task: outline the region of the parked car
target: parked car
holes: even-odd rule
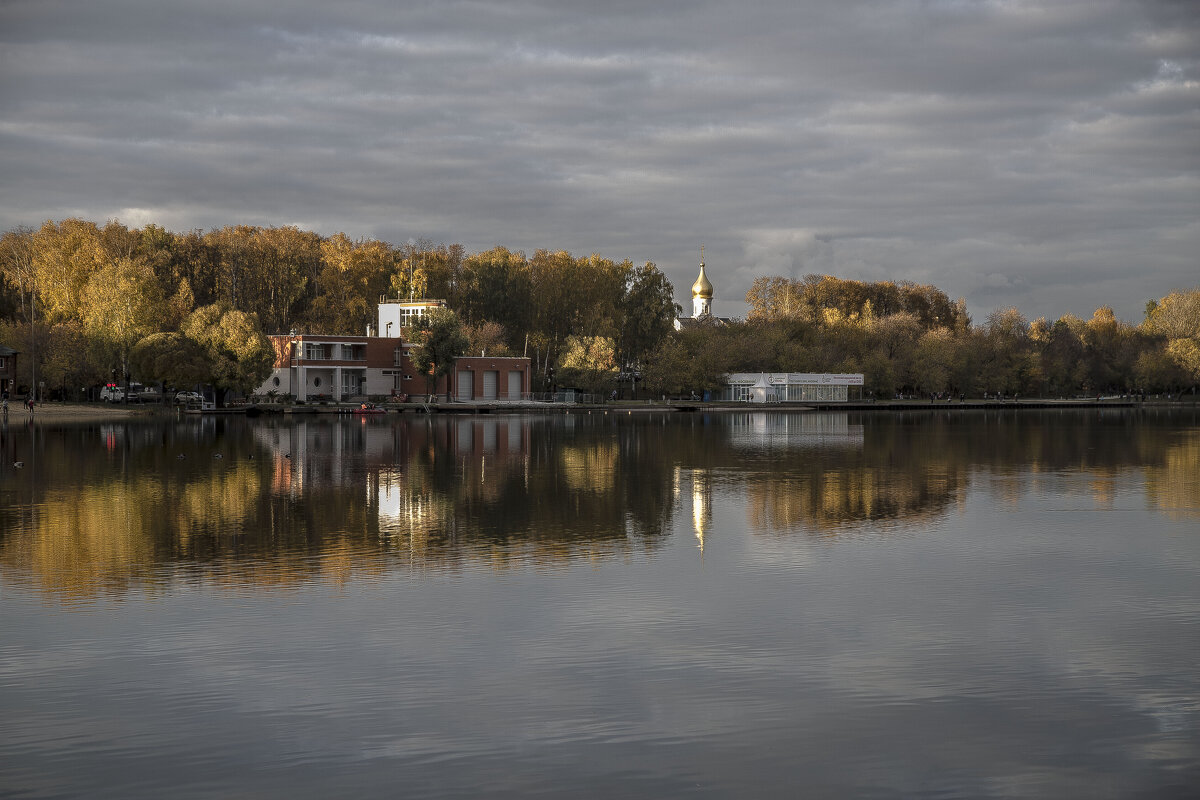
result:
[[[193,391],[180,391],[175,396],[175,402],[179,404],[200,403],[204,400],[201,394]]]
[[[123,402],[125,398],[124,390],[118,386],[110,384],[102,388],[99,395],[101,400],[107,402]]]

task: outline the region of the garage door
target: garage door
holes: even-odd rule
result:
[[[498,371],[491,371],[485,370],[483,373],[483,399],[488,400],[495,400],[498,396]]]
[[[510,371],[508,374],[508,392],[507,397],[511,400],[518,400],[522,398],[523,380],[522,382],[523,373],[519,371]]]
[[[457,386],[457,398],[462,401],[473,400],[473,394],[474,372],[469,370],[458,371]]]

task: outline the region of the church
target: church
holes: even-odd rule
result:
[[[691,287],[693,314],[691,318],[676,318],[674,322],[674,329],[678,331],[705,324],[714,325],[724,325],[733,321],[728,318],[717,317],[712,314],[712,306],[714,287],[705,272],[705,265],[703,255],[703,246],[701,246],[701,258],[698,277]]]
[[[836,403],[862,399],[864,375],[860,373],[848,374],[788,373],[733,373],[725,376],[724,387],[713,392],[711,396],[706,392],[705,399],[732,402],[761,403]],[[707,325],[723,326],[732,323],[732,319],[714,316],[712,312],[714,286],[706,275],[702,246],[698,277],[691,287],[693,314],[691,318],[677,318],[674,322],[675,331],[680,331]]]

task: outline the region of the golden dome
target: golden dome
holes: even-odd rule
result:
[[[692,294],[693,298],[713,299],[713,286],[707,278],[705,274],[705,264],[701,260],[699,276],[692,286]]]

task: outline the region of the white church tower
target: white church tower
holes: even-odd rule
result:
[[[699,276],[692,286],[693,315],[694,319],[711,316],[711,307],[713,295],[713,286],[705,274],[705,266],[703,258],[703,246],[701,246],[701,256]]]

